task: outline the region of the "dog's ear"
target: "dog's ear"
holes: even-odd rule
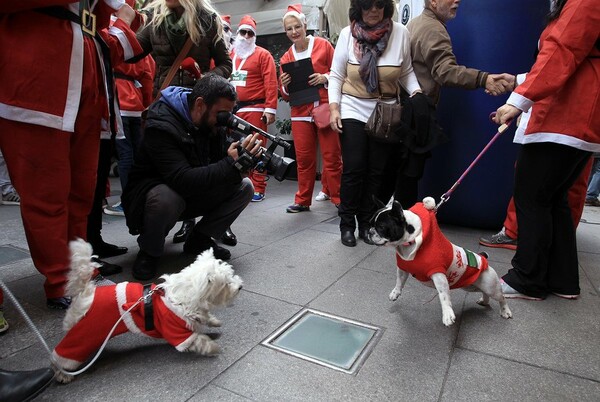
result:
[[[373,202],[378,210],[385,207],[385,204],[377,198],[377,196],[373,194],[372,197]]]
[[[391,212],[394,214],[399,216],[403,216],[403,210],[402,206],[399,201],[394,200],[392,204]]]

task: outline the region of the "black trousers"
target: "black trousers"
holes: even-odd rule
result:
[[[356,220],[358,220],[359,229],[367,228],[372,208],[369,204],[366,199],[369,147],[369,143],[368,138],[364,130],[365,123],[352,119],[342,119],[343,131],[340,135],[340,141],[342,153],[343,169],[341,180],[340,195],[340,204],[338,208],[338,214],[340,218],[340,229],[356,229]]]
[[[88,216],[87,231],[87,240],[92,244],[97,244],[102,240],[101,236],[102,222],[102,203],[106,193],[106,185],[110,170],[112,154],[112,139],[101,139],[100,142],[96,184],[92,208]]]
[[[522,293],[535,297],[544,297],[550,292],[572,295],[580,294],[578,270],[578,262],[575,229],[567,199],[567,193],[585,166],[592,153],[556,143],[535,143],[524,145],[521,149],[516,163],[514,197],[518,226],[518,247],[512,262],[513,268],[502,278],[512,287]]]

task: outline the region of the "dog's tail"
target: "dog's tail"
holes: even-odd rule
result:
[[[81,239],[77,239],[69,243],[71,254],[71,259],[70,270],[68,276],[68,282],[66,286],[65,293],[66,296],[75,296],[83,292],[86,287],[90,284],[94,271],[98,266],[98,264],[92,261],[92,248],[90,244]]]

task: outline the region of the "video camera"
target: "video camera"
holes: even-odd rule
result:
[[[248,135],[258,133],[272,141],[268,148],[261,147],[262,151],[257,156],[253,156],[240,146],[238,148],[239,157],[236,166],[240,171],[245,172],[251,169],[261,172],[265,171],[279,181],[284,181],[290,166],[296,162],[292,159],[287,157],[281,157],[274,152],[279,145],[288,150],[291,148],[291,144],[279,137],[262,130],[248,122],[229,112],[219,112],[217,115],[217,126],[223,126],[230,129],[240,137],[235,141],[242,141]]]

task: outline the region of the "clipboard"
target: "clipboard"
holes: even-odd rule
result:
[[[314,73],[311,58],[302,59],[287,63],[281,65],[282,70],[291,75],[291,81],[287,88],[288,92],[290,95],[290,106],[296,106],[315,102],[320,100],[319,90],[319,86],[312,86],[308,85],[309,76]]]

